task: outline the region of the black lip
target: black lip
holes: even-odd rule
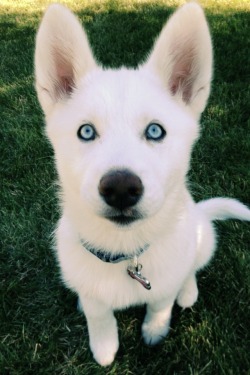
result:
[[[139,217],[131,216],[119,215],[117,216],[111,216],[105,217],[109,220],[117,224],[122,225],[128,225],[134,222],[139,219]]]

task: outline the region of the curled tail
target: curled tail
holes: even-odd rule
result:
[[[250,209],[246,206],[238,201],[234,199],[224,198],[213,198],[206,200],[202,201],[197,204],[200,209],[205,212],[206,216],[211,220],[217,220],[236,219],[250,221]]]

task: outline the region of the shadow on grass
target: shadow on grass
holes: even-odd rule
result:
[[[96,11],[94,7],[86,7],[76,13],[85,26],[94,52],[99,62],[105,66],[116,68],[123,65],[135,67],[144,60],[151,49],[154,40],[159,33],[162,27],[175,8],[152,3],[138,4],[135,10],[128,10],[120,9],[116,1],[114,6],[110,1],[106,8]],[[230,81],[245,78],[247,67],[249,63],[246,45],[248,40],[249,28],[249,14],[245,12],[232,12],[225,14],[207,10],[206,14],[208,18],[214,43],[216,79]],[[5,67],[3,74],[10,70],[18,76],[22,75],[25,70],[30,75],[33,71],[33,56],[35,35],[42,13],[34,13],[30,15],[19,13],[4,14],[0,23],[1,47],[2,67]],[[25,56],[26,65],[22,63],[22,56]]]

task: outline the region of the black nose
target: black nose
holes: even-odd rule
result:
[[[99,184],[99,193],[108,205],[116,208],[120,210],[133,206],[138,202],[141,197],[143,193],[143,186],[142,182],[138,176],[127,170],[115,170],[109,172],[102,177]]]

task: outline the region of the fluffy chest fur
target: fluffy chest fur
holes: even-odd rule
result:
[[[57,235],[58,239],[58,255],[63,271],[63,277],[67,285],[79,292],[84,296],[98,299],[109,305],[114,309],[118,309],[127,307],[131,305],[153,302],[166,297],[171,300],[175,297],[195,262],[198,237],[196,230],[194,230],[196,223],[186,217],[178,218],[178,223],[173,229],[171,224],[168,229],[166,226],[163,234],[157,238],[152,235],[149,247],[139,259],[143,267],[142,274],[149,279],[152,287],[150,291],[144,289],[142,285],[130,277],[127,273],[127,267],[131,261],[123,261],[117,264],[109,264],[105,263],[86,250],[80,243],[80,236],[75,230],[75,226],[72,226],[72,222],[65,217],[61,219]],[[149,232],[145,239],[149,241]],[[182,236],[179,235],[181,229]]]

